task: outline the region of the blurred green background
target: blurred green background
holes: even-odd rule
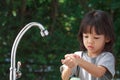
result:
[[[84,16],[84,14],[91,10],[98,9],[106,11],[113,17],[115,33],[116,37],[116,42],[114,48],[114,54],[116,58],[116,73],[115,78],[120,78],[120,30],[120,0],[0,0],[0,80],[9,80],[9,73],[10,63],[11,51],[13,43],[17,35],[22,28],[27,24],[31,22],[38,22],[42,24],[49,32],[49,36],[43,38],[40,34],[38,28],[32,28],[26,32],[26,33],[22,38],[17,49],[16,58],[16,64],[18,60],[22,62],[21,70],[23,75],[22,76],[19,80],[61,80],[61,78],[59,68],[61,64],[61,60],[67,52],[68,53],[72,53],[78,50],[79,50],[79,44],[77,39],[77,35],[82,17]]]

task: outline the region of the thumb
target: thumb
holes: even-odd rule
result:
[[[61,63],[64,64],[64,59],[61,59]]]
[[[76,54],[72,55],[76,58],[80,58],[80,56]]]

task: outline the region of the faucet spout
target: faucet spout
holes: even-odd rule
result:
[[[31,27],[35,26],[39,28],[40,30],[41,36],[43,37],[48,35],[48,31],[39,23],[35,22],[30,22],[32,23],[29,23],[20,31],[15,39],[15,40],[12,47],[11,54],[11,60],[10,73],[10,80],[16,80],[16,69],[15,65],[16,57],[16,53],[18,45],[22,37],[25,33],[25,32],[31,28]]]

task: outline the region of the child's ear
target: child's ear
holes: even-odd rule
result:
[[[110,38],[107,37],[105,42],[107,43],[110,42]]]

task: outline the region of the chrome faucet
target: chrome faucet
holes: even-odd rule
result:
[[[30,22],[32,23],[28,23],[18,34],[13,44],[11,52],[11,61],[10,74],[10,80],[16,80],[17,77],[18,79],[21,75],[21,72],[19,70],[21,63],[19,62],[18,61],[17,68],[18,66],[17,71],[15,66],[16,62],[15,64],[16,56],[16,52],[18,44],[20,41],[20,40],[27,30],[34,26],[37,26],[40,30],[41,36],[43,37],[48,35],[48,31],[44,29],[44,27],[40,24],[36,22]]]

